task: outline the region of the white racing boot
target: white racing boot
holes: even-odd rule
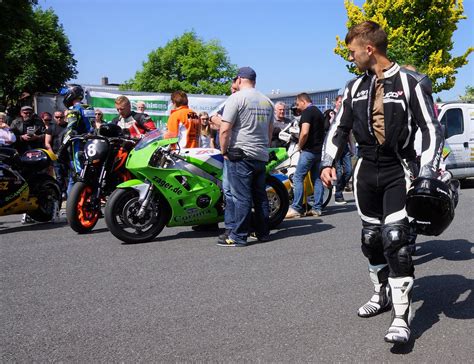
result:
[[[393,305],[392,312],[392,322],[388,331],[384,338],[386,342],[395,343],[406,343],[410,340],[411,304],[412,289],[414,282],[414,277],[400,277],[398,278],[389,278],[389,283],[391,291]]]
[[[390,300],[388,292],[388,277],[389,269],[387,264],[377,265],[369,265],[369,275],[371,280],[374,285],[374,294],[367,303],[362,306],[358,309],[358,316],[365,318],[374,316],[386,311],[390,308]]]

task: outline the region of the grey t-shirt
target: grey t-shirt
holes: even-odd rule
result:
[[[251,159],[263,161],[268,161],[269,131],[269,126],[273,123],[274,117],[274,107],[272,102],[265,95],[253,88],[247,88],[233,94],[227,99],[222,117],[223,121],[233,124],[229,147],[235,147],[243,149],[246,155]]]

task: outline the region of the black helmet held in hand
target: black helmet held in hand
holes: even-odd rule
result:
[[[451,223],[455,214],[455,210],[458,200],[458,190],[459,184],[457,180],[451,180],[447,182],[432,178],[418,177],[413,182],[407,194],[406,207],[408,216],[414,219],[412,223],[416,228],[416,232],[423,235],[436,236],[442,233]]]
[[[79,99],[83,100],[84,96],[84,91],[82,87],[79,85],[73,84],[68,87],[68,88],[65,94],[64,95],[63,103],[66,108],[72,107],[74,100]]]
[[[99,129],[99,135],[107,137],[120,137],[125,136],[121,127],[115,124],[111,123],[105,123],[107,124],[102,124]]]

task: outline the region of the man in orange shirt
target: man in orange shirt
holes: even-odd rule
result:
[[[178,143],[181,148],[195,148],[199,147],[200,131],[200,123],[198,115],[193,110],[188,107],[188,99],[186,93],[182,91],[176,91],[171,94],[171,101],[174,107],[171,111],[171,113],[167,123],[168,132],[171,137],[178,137]]]

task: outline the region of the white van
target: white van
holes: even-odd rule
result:
[[[446,160],[446,167],[453,175],[456,179],[463,179],[469,177],[474,177],[474,103],[452,102],[446,103],[438,104],[439,113],[438,117],[445,130],[445,145],[451,149],[451,153]]]

